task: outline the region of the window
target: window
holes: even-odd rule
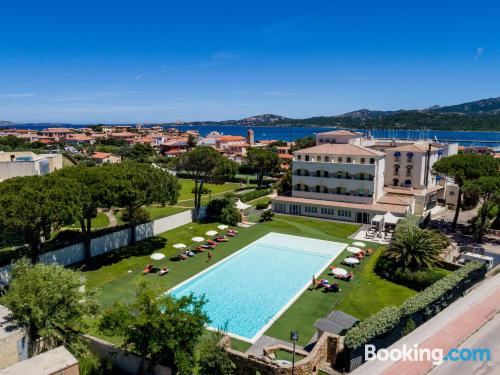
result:
[[[321,177],[321,172],[322,171],[318,170],[316,172],[316,177]]]
[[[317,207],[313,206],[305,206],[304,209],[306,213],[315,213],[316,215],[317,211]]]
[[[365,158],[361,158],[360,161],[361,164],[365,164]]]
[[[316,189],[316,193],[320,193],[321,191],[321,186],[317,185],[316,184],[315,191]]]
[[[374,158],[370,158],[370,164],[375,164],[375,159]]]
[[[449,191],[449,195],[452,196],[456,195],[455,194],[455,192],[453,191]]]
[[[398,175],[399,173],[399,169],[400,167],[397,163],[394,167],[394,175]]]
[[[319,143],[323,143],[324,141],[324,139],[320,138],[319,141]]]
[[[352,163],[352,158],[351,157],[347,157],[347,163]]]
[[[297,155],[297,160],[301,160],[301,155]]]
[[[361,180],[365,180],[365,174],[364,173],[360,173],[359,175],[359,179]]]
[[[325,156],[324,159],[325,162],[329,162],[329,157],[327,156]]]
[[[305,161],[309,161],[309,155],[305,155]]]
[[[322,207],[321,210],[321,214],[324,215],[328,215],[333,216],[334,214],[334,209],[332,208],[328,208]]]
[[[342,163],[343,160],[342,157],[338,157],[338,163]]]
[[[412,171],[412,166],[408,165],[407,167],[406,165],[406,175],[407,177],[411,177]]]
[[[351,211],[347,210],[340,210],[340,208],[337,212],[337,216],[346,217],[351,217]]]
[[[329,187],[324,186],[323,189],[323,193],[329,193],[328,188]]]

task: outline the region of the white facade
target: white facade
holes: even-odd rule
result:
[[[442,145],[430,142],[383,142],[362,138],[361,133],[346,131],[336,131],[316,134],[316,146],[295,152],[292,165],[292,189],[291,196],[282,196],[272,199],[273,210],[280,213],[328,218],[365,223],[369,223],[374,215],[390,212],[397,216],[403,216],[408,213],[424,215],[440,201],[446,203],[449,195],[453,202],[453,188],[446,192],[446,181],[432,174],[432,166],[442,157],[455,154],[459,148],[454,145]]]
[[[58,169],[62,168],[62,154],[35,154],[32,152],[0,152],[0,182],[9,178],[24,176],[41,175],[49,174]]]

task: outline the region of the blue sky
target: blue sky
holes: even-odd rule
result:
[[[231,119],[263,113],[274,113],[292,117],[339,114],[360,108],[379,109],[421,108],[437,104],[446,105],[500,95],[500,4],[495,1],[345,1],[325,0],[281,1],[76,1],[16,1],[2,2],[0,12],[0,119],[21,122],[146,122]]]

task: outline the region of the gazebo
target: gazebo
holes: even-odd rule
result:
[[[240,214],[242,218],[242,222],[246,222],[248,217],[250,213],[250,209],[252,208],[252,205],[249,205],[244,203],[239,199],[235,202],[235,206],[240,213]]]

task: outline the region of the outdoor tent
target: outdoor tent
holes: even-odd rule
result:
[[[385,225],[388,225],[395,226],[401,218],[399,217],[394,216],[392,213],[388,212],[387,213],[383,215]]]
[[[377,214],[372,218],[371,223],[372,228],[375,228],[380,231],[383,230],[384,226],[384,215]]]

